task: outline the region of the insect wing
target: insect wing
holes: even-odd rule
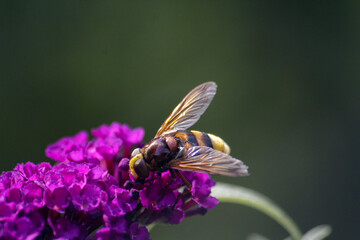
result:
[[[180,150],[180,157],[169,162],[169,167],[178,170],[199,172],[229,176],[235,177],[240,176],[248,176],[248,167],[240,160],[234,158],[229,155],[224,153],[220,151],[215,150],[209,147],[200,146],[196,146],[188,149],[183,148],[182,154]]]
[[[157,137],[171,132],[185,130],[187,129],[196,123],[207,108],[212,100],[216,92],[217,85],[213,82],[208,82],[198,86],[188,93],[185,97],[176,107],[170,115],[164,122],[158,131],[155,137]]]

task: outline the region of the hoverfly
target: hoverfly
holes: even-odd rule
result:
[[[161,126],[153,139],[142,148],[136,148],[132,153],[129,164],[131,175],[136,179],[144,179],[149,176],[150,171],[162,172],[170,169],[173,176],[174,171],[191,189],[191,186],[178,170],[208,173],[235,177],[248,175],[247,166],[241,161],[230,156],[230,147],[219,137],[212,134],[192,130],[185,131],[190,127],[196,123],[207,108],[215,95],[217,86],[214,82],[207,82],[198,86],[188,93],[185,97],[176,107],[170,115]]]

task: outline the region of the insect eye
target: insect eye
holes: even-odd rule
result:
[[[138,160],[137,160],[134,165],[134,169],[137,175],[143,178],[145,178],[149,176],[149,168],[143,158],[142,158]]]
[[[131,155],[131,159],[132,158],[141,153],[140,150],[140,148],[135,148],[137,149],[134,149]]]

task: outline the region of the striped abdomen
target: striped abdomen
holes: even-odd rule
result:
[[[214,135],[192,130],[193,131],[181,131],[171,134],[159,137],[154,139],[143,147],[141,151],[145,161],[148,165],[151,171],[156,171],[161,172],[167,170],[169,161],[173,160],[177,156],[180,151],[182,147],[189,148],[196,146],[203,146],[210,147],[216,150],[229,154],[230,150],[229,146],[220,138]]]
[[[177,132],[173,135],[177,138],[181,140],[186,148],[189,148],[193,146],[205,146],[210,147],[216,150],[221,151],[227,154],[231,153],[230,152],[230,148],[226,142],[219,137],[212,134],[202,132],[193,130],[189,131],[183,131]]]

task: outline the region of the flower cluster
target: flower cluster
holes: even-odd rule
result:
[[[152,172],[148,178],[141,182],[134,181],[129,173],[129,159],[132,148],[141,147],[144,134],[144,130],[140,128],[132,129],[126,125],[114,123],[109,126],[104,125],[92,130],[93,139],[89,140],[87,132],[83,131],[72,137],[65,137],[53,144],[49,145],[45,152],[47,156],[59,162],[53,166],[48,163],[41,163],[37,165],[30,162],[23,164],[18,164],[13,171],[3,172],[0,177],[0,239],[11,239],[122,239],[149,239],[149,233],[145,226],[154,223],[167,223],[174,224],[179,223],[186,217],[204,213],[217,205],[218,200],[210,196],[211,187],[216,183],[210,179],[209,174],[186,172],[181,172],[192,185],[190,192],[182,180],[172,176],[169,171],[161,173]]]

